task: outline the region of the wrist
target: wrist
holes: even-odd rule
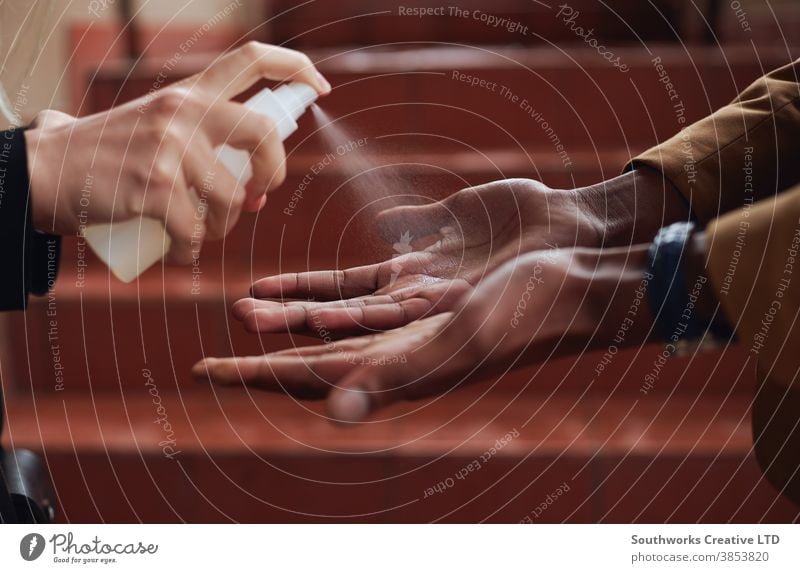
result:
[[[639,345],[647,341],[651,334],[653,318],[648,305],[643,303],[649,285],[648,260],[649,245],[640,244],[627,247],[602,249],[598,251],[598,262],[591,272],[593,289],[588,298],[603,303],[595,303],[597,307],[597,315],[594,320],[597,330],[593,340],[598,349],[605,347],[614,346],[618,349]]]
[[[31,212],[31,221],[36,230],[47,232],[54,232],[53,218],[55,201],[54,194],[55,187],[50,178],[50,169],[46,168],[51,162],[46,159],[48,144],[45,134],[39,129],[30,129],[25,131],[29,187],[29,197]]]
[[[659,171],[646,167],[639,167],[618,177],[576,190],[582,209],[592,221],[596,228],[600,229],[598,247],[602,246],[611,247],[650,242],[660,229],[673,223],[691,220],[691,213],[685,200],[678,190]]]

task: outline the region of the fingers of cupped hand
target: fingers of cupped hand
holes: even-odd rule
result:
[[[256,298],[295,299],[325,301],[346,299],[368,295],[376,292],[380,294],[417,284],[428,284],[433,280],[438,280],[434,270],[442,263],[441,257],[435,253],[423,252],[411,252],[383,262],[341,270],[315,271],[295,273],[286,273],[260,279],[251,286],[251,295]]]
[[[252,311],[281,309],[285,307],[303,307],[309,309],[316,309],[350,307],[379,304],[387,304],[401,300],[395,296],[389,295],[369,295],[361,297],[339,300],[322,302],[293,300],[246,298],[238,300],[233,304],[231,309],[234,317],[241,320]]]
[[[265,278],[255,282],[251,288],[251,294],[257,298],[291,298],[325,300],[335,300],[366,295],[375,291],[378,287],[378,273],[381,265],[375,264],[343,270],[317,271],[298,273],[288,273]]]
[[[346,332],[350,333],[372,330],[386,330],[399,327],[429,315],[451,310],[471,287],[466,281],[452,280],[422,287],[410,287],[387,294],[366,296],[343,300],[325,302],[265,300],[246,298],[234,303],[232,310],[235,317],[244,321],[247,329],[254,332],[306,331],[319,335]]]
[[[323,337],[331,333],[339,331],[356,332],[364,330],[384,330],[398,327],[423,317],[432,309],[432,303],[425,298],[414,298],[398,302],[370,305],[330,307],[316,307],[312,305],[286,305],[281,308],[254,310],[244,317],[245,328],[254,332],[309,331]]]

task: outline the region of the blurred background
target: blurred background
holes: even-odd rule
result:
[[[58,520],[79,522],[356,521],[396,522],[449,521],[536,522],[793,521],[799,511],[764,482],[751,451],[749,408],[755,378],[743,352],[733,349],[671,360],[659,370],[654,388],[641,390],[662,349],[654,347],[617,355],[600,377],[594,371],[601,356],[592,354],[526,369],[427,403],[393,406],[381,422],[343,430],[326,422],[321,405],[246,389],[219,389],[192,383],[188,368],[201,357],[254,353],[319,342],[301,337],[248,334],[227,315],[230,304],[245,295],[253,279],[278,272],[335,268],[391,258],[394,248],[380,239],[371,223],[386,194],[406,196],[407,202],[444,197],[461,188],[507,177],[530,177],[554,187],[576,187],[616,176],[631,157],[680,130],[679,115],[693,122],[724,104],[764,72],[798,57],[800,13],[796,0],[687,1],[573,0],[566,5],[528,0],[454,0],[437,16],[404,16],[401,9],[439,6],[426,1],[296,0],[58,1],[42,33],[42,50],[24,84],[23,116],[48,107],[83,115],[103,110],[199,71],[219,53],[253,38],[306,51],[336,88],[320,105],[352,138],[367,138],[363,152],[379,175],[359,187],[343,184],[350,175],[336,162],[315,175],[294,204],[298,188],[327,149],[310,114],[287,144],[289,178],[258,215],[246,216],[224,241],[206,245],[198,266],[152,269],[131,285],[118,283],[77,237],[65,238],[59,280],[53,292],[3,322],[2,383],[8,401],[4,446],[31,448],[43,456],[56,488]],[[659,57],[677,91],[680,111],[660,81],[653,60]],[[612,57],[603,57],[585,35],[588,30]],[[510,26],[493,26],[482,14],[505,20]],[[484,460],[463,479],[456,478],[476,460]],[[470,11],[468,18],[453,14],[452,7]]]

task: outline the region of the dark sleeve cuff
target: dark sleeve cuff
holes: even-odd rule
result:
[[[60,255],[60,237],[38,232],[32,227],[27,158],[24,129],[17,128],[0,132],[0,246],[0,251],[4,269],[3,277],[0,281],[0,311],[25,309],[28,293],[43,295],[55,283]]]

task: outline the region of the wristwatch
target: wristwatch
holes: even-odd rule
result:
[[[695,226],[692,222],[680,222],[660,229],[650,247],[648,254],[648,270],[652,277],[648,286],[648,302],[655,321],[655,330],[661,340],[674,347],[674,352],[678,354],[693,352],[699,348],[717,347],[735,340],[735,334],[722,313],[716,312],[713,320],[697,315],[696,303],[703,290],[710,286],[708,277],[703,274],[687,279],[686,254]]]

